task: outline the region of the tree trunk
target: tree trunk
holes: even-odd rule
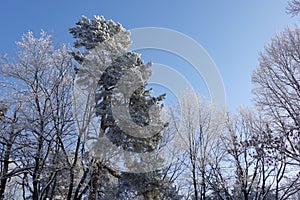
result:
[[[195,200],[198,200],[199,199],[198,194],[198,193],[197,189],[198,191],[197,186],[197,180],[196,167],[194,162],[192,168],[193,183],[194,190]]]
[[[4,199],[4,194],[5,190],[8,177],[6,177],[7,171],[8,173],[9,165],[9,160],[11,152],[12,144],[8,143],[10,144],[7,144],[7,148],[5,152],[3,167],[1,176],[0,193],[0,200]]]

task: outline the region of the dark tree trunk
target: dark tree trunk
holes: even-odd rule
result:
[[[7,144],[7,148],[5,152],[3,167],[1,175],[0,194],[0,198],[1,200],[4,199],[4,194],[5,190],[8,177],[6,177],[8,171],[9,165],[9,160],[11,152],[12,144],[8,143],[10,144]]]

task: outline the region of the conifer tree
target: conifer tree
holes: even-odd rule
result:
[[[150,90],[146,89],[147,81],[151,74],[150,67],[152,63],[144,64],[139,55],[128,51],[127,49],[130,44],[130,32],[124,29],[121,25],[110,20],[105,20],[104,17],[95,16],[93,21],[83,16],[75,26],[69,30],[76,40],[74,45],[77,50],[71,53],[80,65],[77,71],[77,84],[92,90],[92,100],[86,102],[93,104],[95,115],[99,123],[99,129],[92,131],[88,129],[85,135],[85,140],[93,140],[92,144],[93,154],[95,161],[91,180],[90,199],[176,199],[178,197],[169,180],[163,176],[163,170],[157,170],[151,163],[155,158],[148,157],[150,161],[146,164],[142,157],[135,157],[131,155],[147,154],[159,150],[162,137],[162,131],[166,125],[160,119],[161,103],[165,95],[161,95],[157,97],[153,97]],[[110,140],[105,144],[104,137]],[[108,147],[110,143],[116,148],[112,148]],[[123,165],[119,168],[114,166]],[[123,155],[122,156],[122,152],[127,152]]]

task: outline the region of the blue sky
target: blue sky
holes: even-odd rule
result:
[[[0,12],[1,22],[0,53],[6,52],[12,56],[15,49],[15,42],[21,38],[22,34],[31,29],[37,36],[41,29],[51,34],[56,43],[72,43],[73,39],[68,32],[68,27],[73,27],[83,14],[90,18],[94,15],[103,15],[105,18],[120,22],[127,29],[143,27],[162,27],[176,30],[187,35],[197,41],[209,54],[217,66],[223,79],[227,96],[227,102],[230,108],[234,110],[242,104],[247,106],[251,105],[252,94],[251,73],[258,64],[259,53],[270,40],[273,35],[281,31],[288,26],[293,27],[298,23],[298,18],[292,18],[284,12],[288,1],[270,0],[253,0],[249,1],[231,0],[222,1],[212,0],[208,1],[200,0],[177,1],[165,0],[154,0],[150,1],[144,0],[111,0],[107,1],[97,0],[54,0],[50,1],[32,0],[23,1],[19,0],[10,0],[1,2]],[[169,55],[157,52],[146,52],[142,58],[146,61],[150,60],[183,69],[186,63]],[[200,92],[206,93],[205,88],[199,87]],[[190,74],[192,80],[193,75]],[[203,83],[195,83],[200,85]]]

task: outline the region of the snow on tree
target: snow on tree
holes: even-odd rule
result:
[[[294,17],[295,16],[297,16],[300,12],[300,1],[298,0],[290,0],[289,2],[288,0],[287,12],[289,14]]]
[[[293,29],[295,30],[287,29],[281,34],[274,37],[270,44],[266,47],[264,52],[261,55],[259,67],[254,71],[252,80],[255,85],[254,93],[256,96],[256,103],[262,110],[274,123],[274,129],[272,130],[279,134],[277,139],[287,142],[285,143],[287,144],[281,147],[287,156],[291,158],[299,164],[300,162],[300,152],[299,145],[300,139],[299,135],[300,119],[300,71],[299,58],[300,28]]]
[[[93,20],[83,17],[79,21],[74,28],[70,28],[70,33],[77,39],[73,44],[78,50],[71,53],[80,64],[77,73],[76,84],[79,89],[74,103],[76,107],[84,107],[84,113],[76,113],[80,132],[89,146],[94,157],[98,158],[95,163],[94,174],[90,191],[90,198],[107,199],[111,198],[126,199],[174,199],[178,197],[170,182],[163,175],[162,170],[157,170],[158,160],[154,157],[159,149],[162,136],[162,131],[166,125],[160,120],[161,102],[165,95],[153,97],[150,91],[146,89],[147,81],[151,73],[149,68],[151,64],[144,64],[139,55],[127,50],[130,43],[130,33],[119,24],[109,20],[105,20],[104,17],[95,16]],[[80,88],[85,97],[87,101],[80,99]],[[113,194],[108,192],[110,187],[115,187]],[[88,110],[91,114],[86,113]]]
[[[279,174],[276,183],[285,181],[281,179],[286,178],[287,189],[282,192],[279,185],[276,192],[276,198],[280,195],[285,198],[299,191],[300,181],[300,173],[299,169],[300,163],[300,100],[300,45],[300,28],[290,29],[288,28],[282,33],[275,36],[272,40],[270,44],[266,46],[264,51],[261,53],[259,65],[252,75],[252,80],[255,85],[254,91],[256,104],[261,112],[265,117],[268,123],[268,136],[270,139],[264,144],[277,153],[274,159],[277,164],[283,163],[283,166],[278,169]],[[282,174],[288,175],[288,179],[285,175]]]
[[[66,46],[56,49],[52,44],[52,40],[51,36],[42,31],[39,38],[34,37],[33,33],[29,32],[23,36],[21,41],[17,43],[18,50],[14,59],[9,59],[6,57],[1,57],[0,71],[2,78],[1,87],[8,95],[5,96],[7,101],[11,104],[9,111],[1,124],[3,127],[1,137],[2,142],[6,141],[3,146],[5,153],[14,161],[10,163],[10,176],[5,175],[7,178],[18,177],[17,183],[22,188],[18,193],[22,194],[23,198],[42,199],[50,196],[63,195],[60,184],[61,179],[68,180],[69,173],[62,173],[62,167],[68,172],[71,162],[68,158],[72,144],[74,144],[74,130],[73,121],[71,113],[72,104],[71,92],[73,81],[73,58],[69,54]],[[8,172],[7,170],[3,170],[2,173]],[[62,174],[65,176],[59,177]]]

